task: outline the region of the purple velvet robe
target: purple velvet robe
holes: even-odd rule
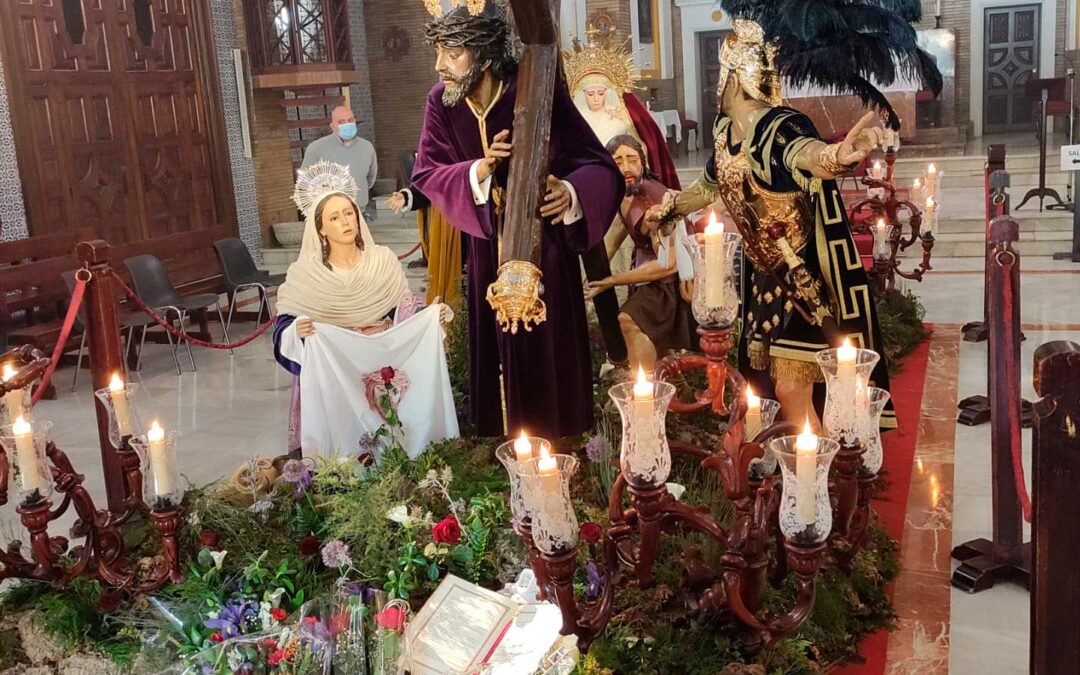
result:
[[[499,378],[501,363],[504,377],[509,431],[514,436],[523,428],[527,433],[553,439],[583,433],[593,426],[593,402],[591,354],[578,255],[600,243],[613,220],[623,194],[624,182],[612,159],[576,109],[563,85],[557,85],[553,103],[549,173],[572,184],[578,196],[584,218],[571,225],[545,223],[540,264],[548,320],[532,330],[514,335],[502,332],[486,299],[487,288],[496,280],[499,261],[497,222],[493,201],[476,207],[469,182],[470,165],[484,156],[480,122],[464,101],[450,108],[441,103],[443,84],[439,83],[429,93],[412,184],[430,199],[455,227],[469,236],[467,259],[470,351],[470,418],[480,436],[501,436],[504,432]],[[488,143],[500,131],[512,128],[517,81],[511,80],[501,98],[490,109],[484,123]],[[495,174],[493,185],[506,186],[508,161]]]

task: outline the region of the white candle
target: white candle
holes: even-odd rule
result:
[[[114,410],[117,421],[120,437],[131,436],[130,425],[129,408],[123,381],[121,379],[118,374],[114,373],[109,384],[110,397]]]
[[[936,0],[935,5],[935,17],[941,17],[941,0]]]
[[[538,472],[540,479],[541,490],[545,493],[561,493],[561,489],[557,459],[551,455],[546,444],[541,444],[541,455],[538,461]]]
[[[846,337],[843,344],[837,351],[837,384],[838,390],[836,394],[840,399],[836,403],[840,405],[841,417],[841,424],[844,430],[851,430],[854,421],[852,417],[856,374],[856,366],[857,350]]]
[[[883,178],[883,169],[882,165],[880,161],[875,161],[873,164],[872,177],[879,180]]]
[[[927,197],[925,204],[925,208],[921,224],[920,231],[923,234],[932,233],[936,216],[937,203],[933,197]]]
[[[523,429],[519,437],[515,441],[513,446],[516,456],[516,460],[519,464],[533,457],[533,450],[532,443]]]
[[[25,411],[23,405],[23,392],[21,388],[8,391],[4,396],[4,400],[8,413],[8,418],[11,422],[20,417],[25,416]],[[6,363],[3,367],[3,373],[2,378],[5,383],[12,380],[16,374],[10,363]]]
[[[724,252],[723,248],[724,236],[723,225],[717,221],[715,213],[710,212],[709,221],[704,231],[705,257],[705,303],[710,307],[721,307],[723,303]]]
[[[154,494],[159,497],[168,496],[173,492],[171,463],[167,451],[164,431],[156,419],[154,420],[147,434],[150,458],[150,466],[153,473],[154,485]]]
[[[797,483],[796,502],[796,511],[804,525],[809,525],[815,522],[817,515],[816,492],[816,475],[818,438],[812,431],[807,418],[803,432],[798,435],[796,441],[796,479]]]
[[[748,383],[746,390],[747,406],[747,411],[745,419],[745,439],[752,440],[761,429],[761,401],[760,397],[756,396]]]
[[[929,163],[927,170],[925,183],[926,195],[929,197],[936,197],[938,181],[938,172],[935,164]]]
[[[32,425],[19,415],[12,426],[12,432],[14,436],[22,489],[28,493],[41,488],[41,478],[34,446]]]
[[[654,408],[654,386],[648,379],[643,368],[639,366],[639,373],[633,388],[633,425],[635,430],[636,448],[635,456],[640,459],[642,465],[651,465],[651,458],[655,451],[656,441],[652,423]]]
[[[916,177],[913,182],[911,193],[911,202],[914,204],[919,204],[922,200],[922,191],[923,187],[921,177]]]

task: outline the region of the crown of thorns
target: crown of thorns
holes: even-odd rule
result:
[[[427,25],[425,35],[427,44],[439,44],[445,47],[462,47],[481,48],[508,42],[510,34],[508,23],[500,16],[485,15],[473,16],[466,13],[451,12],[433,20]]]

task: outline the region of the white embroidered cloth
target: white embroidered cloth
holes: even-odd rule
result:
[[[376,432],[384,423],[379,411],[370,405],[365,387],[365,377],[388,366],[407,377],[408,385],[396,406],[404,431],[403,446],[410,458],[418,457],[431,442],[460,436],[447,366],[438,306],[432,306],[381,333],[366,335],[330,324],[314,323],[316,333],[302,341],[296,334],[297,320],[282,333],[280,352],[288,359],[300,364],[301,446],[305,454],[356,456],[362,452],[359,443],[362,436]]]

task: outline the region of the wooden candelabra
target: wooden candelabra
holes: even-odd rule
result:
[[[895,289],[897,276],[916,281],[921,281],[926,272],[933,269],[930,263],[935,240],[931,230],[922,231],[923,212],[920,207],[909,200],[898,198],[893,181],[896,149],[890,149],[885,152],[887,171],[885,179],[877,179],[867,176],[860,179],[863,185],[871,189],[878,188],[884,192],[884,198],[877,195],[863,199],[855,204],[850,211],[851,230],[855,234],[873,234],[873,224],[882,219],[890,226],[889,235],[890,254],[888,258],[874,256],[873,268],[880,290],[889,291]],[[909,271],[902,270],[898,255],[917,243],[922,245],[922,257],[918,266]],[[868,221],[856,224],[856,215],[864,211],[871,213]]]
[[[697,461],[703,469],[718,473],[723,491],[736,509],[731,526],[723,527],[705,509],[679,502],[664,485],[635,485],[621,471],[613,485],[608,507],[609,525],[602,535],[602,566],[606,574],[602,592],[592,601],[580,600],[574,593],[573,582],[578,563],[576,547],[545,554],[534,542],[527,522],[517,529],[530,550],[531,563],[543,596],[559,605],[563,619],[562,634],[576,634],[583,652],[604,630],[611,615],[616,588],[632,577],[643,587],[650,586],[662,536],[699,532],[724,546],[718,569],[710,567],[692,547],[683,552],[685,596],[689,611],[734,617],[741,640],[750,648],[760,648],[795,632],[813,609],[817,574],[824,565],[849,570],[852,558],[865,545],[870,517],[869,503],[875,479],[861,477],[863,446],[843,449],[832,474],[835,521],[841,525],[828,543],[801,544],[785,538],[779,527],[779,513],[782,491],[776,475],[753,478],[750,465],[764,456],[767,441],[799,432],[798,425],[788,422],[773,423],[748,440],[744,438],[747,402],[738,395],[730,406],[722,400],[726,391],[745,391],[746,382],[739,372],[726,367],[732,329],[700,329],[705,356],[692,355],[663,359],[656,368],[658,382],[689,369],[706,369],[709,388],[695,395],[693,404],[672,400],[667,412],[725,411],[730,421],[716,451],[677,441],[668,441],[672,455]],[[766,585],[781,586],[789,574],[794,574],[798,595],[789,610],[777,616],[763,616],[761,605]]]
[[[25,556],[21,542],[11,542],[0,554],[0,579],[19,578],[50,582],[59,587],[84,574],[112,588],[131,593],[152,592],[169,583],[184,580],[180,570],[178,534],[183,519],[178,504],[163,499],[151,509],[144,503],[142,463],[138,453],[131,445],[131,436],[123,436],[118,448],[110,441],[108,412],[99,401],[98,408],[103,465],[110,508],[98,509],[84,485],[84,476],[76,472],[68,456],[52,442],[46,444],[47,474],[54,492],[63,495],[60,505],[54,509],[52,500],[38,489],[29,492],[15,509],[29,536],[30,558]],[[89,267],[85,310],[90,341],[90,357],[95,383],[104,387],[109,373],[119,370],[119,329],[116,322],[115,301],[108,275],[98,273],[108,269],[107,248],[103,241],[80,244],[80,253],[105,253]],[[133,570],[119,528],[140,513],[147,513],[161,541],[161,557],[146,571]],[[0,357],[0,362],[11,365],[15,375],[0,383],[0,395],[27,388],[44,375],[50,361],[40,352],[25,345]],[[65,515],[72,507],[78,517],[68,535],[83,542],[71,548],[68,538],[49,535],[48,526]],[[13,467],[5,449],[0,446],[0,506],[8,501],[8,485]]]

